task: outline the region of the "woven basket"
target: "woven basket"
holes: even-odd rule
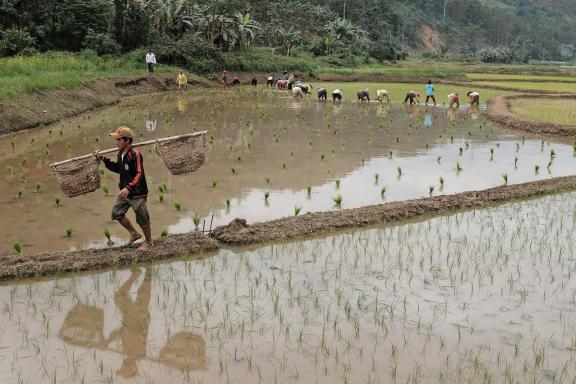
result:
[[[175,175],[185,173],[194,172],[205,162],[206,134],[201,135],[181,137],[173,140],[155,143],[155,150],[161,158],[171,174]]]
[[[93,157],[75,160],[64,164],[56,165],[52,165],[52,169],[56,175],[62,191],[66,196],[71,197],[77,196],[92,192],[100,188],[100,175],[98,166],[99,162]]]

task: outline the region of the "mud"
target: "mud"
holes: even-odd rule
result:
[[[572,138],[576,133],[576,126],[561,125],[535,120],[518,115],[510,111],[510,100],[528,98],[537,98],[576,99],[576,94],[520,94],[522,95],[500,96],[494,97],[488,101],[488,106],[487,110],[484,114],[489,120],[500,125],[510,129],[535,134],[561,138]]]
[[[576,176],[569,176],[540,181],[493,188],[481,191],[473,191],[450,195],[446,195],[363,207],[354,209],[317,213],[310,213],[297,217],[286,218],[249,225],[243,219],[236,219],[226,226],[217,227],[210,236],[223,243],[235,245],[244,245],[271,241],[298,238],[348,228],[361,227],[384,223],[392,223],[420,216],[447,213],[454,210],[486,207],[498,203],[527,198],[576,189]]]
[[[158,239],[150,252],[136,252],[137,245],[100,249],[90,249],[67,252],[44,253],[28,256],[9,255],[0,257],[0,280],[7,280],[54,275],[113,267],[121,267],[135,263],[161,260],[171,258],[197,256],[217,249],[218,245],[216,241],[199,233],[193,232],[187,234],[173,235]]]
[[[123,78],[114,78],[97,80],[73,89],[28,94],[9,101],[0,101],[0,135],[11,133],[57,122],[65,118],[77,115],[87,111],[117,103],[126,97],[142,94],[168,91],[177,87],[173,75],[161,75],[159,76],[138,76]],[[195,76],[189,76],[189,84],[194,85],[208,86],[212,83]]]

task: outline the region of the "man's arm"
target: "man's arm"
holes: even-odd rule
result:
[[[107,169],[111,171],[116,173],[120,173],[120,166],[118,163],[111,160],[105,157],[101,154],[100,155],[100,151],[95,151],[94,154],[98,160],[102,160],[104,164]]]

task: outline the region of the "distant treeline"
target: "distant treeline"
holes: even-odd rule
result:
[[[349,66],[364,62],[405,59],[410,53],[422,53],[431,57],[452,57],[464,59],[478,59],[488,62],[526,62],[531,59],[572,61],[576,56],[576,7],[573,0],[410,0],[91,0],[0,0],[0,54],[5,56],[55,50],[76,51],[88,49],[100,55],[117,54],[138,49],[153,49],[160,61],[187,66],[197,72],[218,70],[237,56],[256,53],[257,61],[267,56],[281,55],[295,58],[296,63],[305,63],[307,58],[318,58],[328,65]]]

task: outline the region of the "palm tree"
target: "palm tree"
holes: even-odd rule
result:
[[[292,56],[294,46],[300,41],[300,32],[296,30],[292,26],[288,29],[282,28],[277,29],[276,33],[281,46],[287,56]]]
[[[151,16],[154,26],[160,33],[173,35],[175,37],[179,37],[183,34],[188,16],[191,4],[190,0],[148,0],[144,2],[144,8]]]
[[[241,50],[250,50],[252,42],[261,28],[260,24],[256,21],[250,18],[250,12],[243,15],[241,13],[237,13],[235,17],[236,27],[236,33]]]

